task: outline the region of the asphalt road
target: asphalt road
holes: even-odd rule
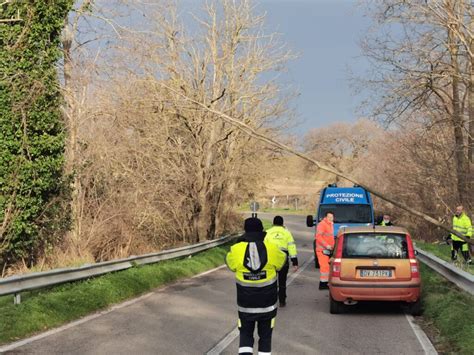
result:
[[[238,341],[236,329],[237,316],[233,275],[223,267],[205,275],[186,280],[153,292],[137,300],[130,302],[104,314],[96,315],[52,332],[48,336],[21,344],[6,353],[15,354],[205,354],[214,348],[225,354],[236,354],[238,350]],[[328,291],[317,291],[318,273],[311,262],[313,231],[305,226],[305,218],[301,216],[286,216],[286,224],[293,233],[298,247],[300,264],[307,266],[294,276],[288,291],[287,307],[279,310],[273,338],[273,354],[418,354],[426,352],[403,311],[398,306],[378,305],[359,305],[352,307],[348,313],[340,315],[329,315]],[[259,217],[272,219],[272,215],[262,215]]]

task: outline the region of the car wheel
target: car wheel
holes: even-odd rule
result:
[[[330,313],[333,314],[340,314],[344,312],[344,304],[341,302],[335,301],[330,294],[329,296],[330,300]]]
[[[419,298],[416,302],[412,303],[409,304],[409,313],[414,316],[418,316],[422,315],[422,306],[421,301]]]

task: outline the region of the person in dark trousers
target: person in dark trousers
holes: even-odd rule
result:
[[[254,329],[257,324],[259,338],[258,347],[259,354],[271,354],[272,331],[274,326],[277,309],[278,292],[277,285],[277,273],[284,265],[287,259],[287,255],[281,251],[273,244],[264,240],[266,234],[264,231],[262,222],[257,218],[247,218],[244,224],[245,233],[230,249],[226,257],[226,263],[229,269],[235,273],[236,280],[238,313],[239,317],[238,326],[240,331],[239,354],[253,354],[254,336]]]
[[[275,216],[273,220],[273,227],[267,230],[265,240],[274,244],[290,258],[295,272],[298,268],[297,250],[294,239],[291,233],[284,225],[283,217],[279,216]],[[288,257],[284,266],[278,273],[278,281],[279,301],[280,307],[286,307],[286,289],[287,277],[289,269]]]
[[[455,215],[453,217],[453,229],[462,234],[466,238],[471,239],[473,232],[472,224],[470,219],[464,211],[463,205],[458,205],[456,209]],[[457,260],[457,255],[460,249],[466,263],[471,264],[472,262],[469,250],[469,245],[463,240],[454,234],[451,234],[449,238],[451,239],[451,257],[452,261]]]

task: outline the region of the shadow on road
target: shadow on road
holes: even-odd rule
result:
[[[358,304],[350,306],[345,306],[344,310],[344,314],[365,315],[376,315],[399,314],[404,314],[406,306],[403,302],[359,302]]]

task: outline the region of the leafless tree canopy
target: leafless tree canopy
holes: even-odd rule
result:
[[[353,124],[349,123],[335,123],[322,128],[312,130],[305,136],[304,143],[304,150],[312,157],[320,160],[332,166],[338,170],[350,174],[355,173],[362,162],[367,159],[372,142],[384,133],[381,127],[367,119],[360,119]],[[338,183],[342,180],[337,176],[330,176],[330,181]],[[307,169],[313,169],[309,165]]]
[[[474,41],[473,37],[474,23],[472,2],[462,0],[442,0],[430,1],[414,0],[404,1],[384,0],[366,2],[367,12],[373,19],[373,27],[361,44],[366,56],[372,63],[372,72],[364,78],[358,78],[359,86],[371,89],[370,97],[362,106],[369,109],[364,113],[391,128],[382,138],[362,165],[367,173],[365,177],[382,191],[390,191],[406,203],[448,223],[454,206],[461,203],[468,206],[472,214],[473,188],[474,73],[473,56]],[[402,223],[410,223],[424,233],[430,229],[428,225],[416,223],[398,209]]]
[[[416,0],[402,2],[389,0],[371,2],[369,9],[376,23],[374,30],[366,39],[362,45],[368,58],[373,62],[375,69],[370,79],[362,83],[373,88],[374,94],[366,105],[372,108],[371,115],[387,123],[395,123],[406,130],[410,124],[416,123],[429,130],[441,131],[451,136],[443,148],[454,161],[456,189],[453,193],[459,201],[467,205],[472,204],[472,131],[474,127],[473,62],[473,7],[469,1],[438,0],[429,2]]]
[[[261,167],[266,153],[259,144],[205,109],[184,99],[180,93],[191,97],[207,106],[227,113],[271,136],[276,136],[289,122],[290,114],[287,103],[291,95],[280,87],[276,80],[278,73],[293,56],[280,41],[277,35],[264,31],[264,18],[249,0],[235,1],[207,1],[204,8],[193,14],[178,15],[178,7],[171,2],[148,3],[116,1],[114,7],[105,1],[81,1],[70,19],[63,38],[65,57],[63,69],[66,104],[64,110],[68,125],[67,170],[72,177],[73,228],[62,247],[64,254],[85,259],[101,260],[149,251],[174,245],[202,241],[236,228],[238,217],[233,211],[236,203],[244,199],[266,173]]]

